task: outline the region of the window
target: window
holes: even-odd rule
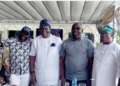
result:
[[[94,34],[92,33],[82,33],[82,37],[83,37],[90,39],[94,44]],[[72,37],[72,35],[70,31],[68,34],[68,37]]]
[[[55,35],[54,34],[56,31],[62,40],[63,38],[63,30],[61,29],[51,29],[51,34]],[[36,29],[36,36],[40,35],[40,29]]]
[[[8,33],[8,38],[12,37],[17,38],[19,37],[20,31],[16,30],[9,30]],[[33,38],[34,34],[34,31],[31,31],[30,38]]]

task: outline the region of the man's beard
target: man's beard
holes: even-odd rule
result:
[[[79,39],[80,37],[80,35],[76,35],[72,34],[72,38],[75,39]]]

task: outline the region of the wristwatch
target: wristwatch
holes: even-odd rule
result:
[[[30,71],[30,74],[35,73],[35,71]]]

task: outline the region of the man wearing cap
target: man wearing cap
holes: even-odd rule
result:
[[[59,53],[62,41],[61,41],[60,37],[55,36],[51,34],[50,33],[51,28],[50,23],[51,22],[45,19],[40,22],[40,26],[39,27],[41,35],[37,37],[33,40],[33,42],[31,46],[30,59],[30,68],[31,78],[33,83],[37,85],[35,86],[58,86],[59,76]]]
[[[116,78],[118,72],[118,77],[120,78],[120,46],[116,43],[112,40],[114,40],[114,36],[115,30],[111,27],[109,25],[105,25],[102,29],[100,34],[101,34],[102,43],[101,43],[95,48],[94,55],[93,73],[92,74],[92,86],[116,86],[116,85]],[[118,85],[117,86],[120,86],[120,82],[119,82],[120,80],[118,81]]]
[[[30,78],[29,71],[29,55],[31,43],[32,40],[29,38],[31,30],[29,27],[25,26],[24,26],[21,31],[19,37],[20,38],[13,38],[7,39],[2,41],[6,47],[9,47],[10,53],[10,71],[11,75],[10,76],[10,84],[20,86],[28,86]]]

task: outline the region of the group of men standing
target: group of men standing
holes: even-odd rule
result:
[[[59,81],[61,77],[61,80],[62,86],[65,86],[65,82],[69,82],[69,86],[72,86],[72,80],[74,76],[76,76],[78,84],[83,83],[87,85],[85,86],[115,86],[115,84],[116,76],[120,77],[120,46],[113,41],[114,33],[114,29],[111,27],[107,25],[102,28],[101,33],[102,43],[99,45],[94,49],[93,43],[89,39],[85,38],[82,37],[83,29],[81,24],[79,23],[75,23],[72,25],[71,34],[72,32],[72,37],[62,42],[62,40],[58,37],[51,34],[50,33],[51,28],[50,21],[44,19],[40,22],[40,26],[39,27],[41,35],[33,39],[33,40],[29,38],[31,30],[30,28],[26,26],[22,28],[19,38],[13,38],[2,41],[2,43],[10,49],[10,74],[11,72],[10,79],[10,84],[13,84],[19,86],[28,86],[30,80],[31,78],[32,83],[37,86],[58,86]],[[120,79],[119,81],[118,86],[120,86]]]

